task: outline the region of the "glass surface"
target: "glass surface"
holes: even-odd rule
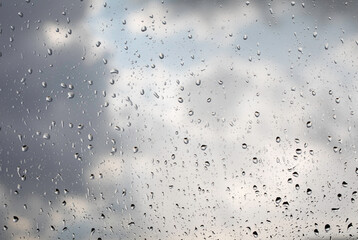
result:
[[[357,135],[358,92],[358,1],[241,1],[167,0],[163,1],[71,0],[52,1],[44,0],[5,0],[0,3],[0,239],[307,239],[353,239],[358,237],[358,206],[356,201],[358,188]]]

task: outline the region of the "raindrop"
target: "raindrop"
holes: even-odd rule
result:
[[[141,29],[142,32],[145,32],[147,29],[146,25],[145,27],[144,25]]]
[[[47,51],[48,55],[52,55],[52,49],[47,49]]]
[[[22,147],[22,151],[25,152],[28,150],[28,146],[27,145],[23,145]]]
[[[160,59],[163,59],[164,58],[164,54],[162,53],[160,53],[159,56]]]
[[[47,96],[46,99],[47,102],[52,102],[52,100],[53,100],[51,96]]]
[[[324,47],[326,51],[327,49],[328,51],[329,46],[327,42]]]
[[[330,231],[330,225],[328,224],[325,225],[325,230],[326,232]]]
[[[133,147],[133,152],[136,153],[138,152],[138,147],[134,146],[136,147]]]
[[[15,222],[15,223],[19,221],[19,218],[17,216],[13,216],[13,222]]]
[[[201,145],[201,150],[205,151],[207,149],[207,145]]]
[[[243,40],[247,40],[248,38],[247,34],[246,36],[245,34],[243,37]]]
[[[74,92],[68,92],[67,94],[67,98],[70,99],[74,98],[75,95]]]
[[[281,140],[279,136],[276,137],[276,142],[279,143],[280,143]]]
[[[306,124],[307,129],[308,128],[311,128],[312,126],[312,122],[310,121],[309,120]]]
[[[100,47],[101,43],[102,42],[98,41],[97,40],[96,47]]]
[[[43,135],[43,139],[49,140],[50,138],[50,134],[48,133],[44,133]]]
[[[307,195],[311,195],[312,193],[312,191],[309,187],[307,190]]]
[[[110,73],[113,74],[118,74],[119,72],[119,70],[114,68],[110,70]]]

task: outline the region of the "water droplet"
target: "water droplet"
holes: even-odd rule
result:
[[[207,147],[207,145],[201,145],[201,150],[205,151]]]
[[[43,139],[49,140],[50,138],[50,134],[48,133],[44,133],[43,135]]]
[[[22,147],[22,151],[25,152],[28,150],[28,146],[27,145],[23,145]]]
[[[138,147],[134,146],[136,147],[133,147],[133,152],[136,153],[138,152]]]
[[[309,187],[307,190],[307,195],[311,195],[312,193],[312,191]]]
[[[113,74],[118,74],[119,72],[119,70],[114,68],[110,70],[110,73]]]
[[[277,197],[275,200],[276,204],[279,204],[281,201],[281,197]]]
[[[311,128],[312,126],[312,122],[310,121],[309,120],[306,124],[307,129],[308,128]]]
[[[74,98],[75,95],[74,92],[68,92],[67,94],[67,98],[70,99]]]
[[[51,96],[47,96],[46,99],[47,102],[52,102],[52,100],[53,100]]]
[[[164,54],[162,53],[160,53],[159,56],[160,59],[163,59],[164,58]]]
[[[243,40],[247,40],[248,38],[249,37],[245,34],[243,37]]]
[[[247,149],[247,144],[245,143],[243,143],[242,146],[243,149]]]
[[[198,87],[201,83],[201,80],[199,79],[196,80],[196,84]]]
[[[183,140],[185,144],[188,144],[189,143],[189,139],[188,138],[184,138],[184,140]]]
[[[280,143],[281,140],[279,136],[276,137],[276,142],[279,143]]]
[[[147,29],[146,25],[145,27],[144,25],[141,29],[142,32],[145,32]]]
[[[23,17],[23,13],[22,12],[18,12],[18,16]]]
[[[327,49],[328,51],[329,45],[327,42],[324,47],[326,51]]]
[[[15,222],[15,223],[19,221],[19,218],[17,216],[13,216],[13,222]]]
[[[100,47],[101,43],[102,42],[98,41],[97,40],[96,47]]]
[[[178,100],[179,103],[183,103],[183,98],[181,97],[179,97]]]
[[[325,230],[327,233],[330,229],[330,226],[331,225],[327,224],[325,226]]]
[[[50,49],[47,49],[47,51],[48,55],[52,55],[52,49],[48,48]]]
[[[255,111],[255,117],[259,117],[260,115],[261,114],[257,111]]]

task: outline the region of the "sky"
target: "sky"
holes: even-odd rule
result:
[[[0,144],[0,239],[282,239],[350,239],[358,236],[357,192],[358,168],[356,149],[358,42],[358,1],[174,1],[156,1],[21,0],[0,2]]]

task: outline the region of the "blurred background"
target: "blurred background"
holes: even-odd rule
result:
[[[297,1],[161,0],[139,1],[66,0],[56,1],[34,0],[18,0],[0,2],[0,239],[356,239],[358,235],[358,207],[357,203],[358,179],[357,144],[358,80],[358,1]]]

